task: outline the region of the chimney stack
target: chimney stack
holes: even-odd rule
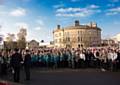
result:
[[[75,22],[75,26],[79,26],[80,24],[79,25],[79,20],[76,20]]]
[[[97,23],[95,22],[93,22],[92,25],[92,27],[97,27]]]
[[[57,25],[57,29],[60,29],[60,25]]]
[[[95,22],[90,22],[89,26],[91,27],[95,27],[93,28],[97,27],[97,23]]]

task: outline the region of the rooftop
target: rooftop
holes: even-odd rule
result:
[[[75,24],[74,26],[68,26],[64,28],[61,28],[59,24],[57,27],[58,28],[53,31],[54,32],[61,31],[62,30],[66,30],[79,29],[97,29],[101,31],[101,30],[98,26],[97,28],[97,24],[94,22],[90,22],[90,24],[88,25],[80,25],[79,21],[77,20],[76,19]]]

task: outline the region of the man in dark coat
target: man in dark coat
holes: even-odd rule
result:
[[[117,69],[120,69],[120,49],[117,53],[117,60],[116,58],[117,64]]]
[[[0,52],[0,75],[1,77],[2,68],[1,70],[2,58],[2,52]]]
[[[31,61],[31,56],[29,50],[26,50],[26,54],[24,58],[24,67],[26,76],[26,80],[30,80],[30,73]]]
[[[85,60],[86,64],[86,67],[94,67],[94,60],[95,58],[93,53],[92,53],[89,49],[85,55],[86,62]]]
[[[19,53],[17,52],[20,50],[16,49],[15,48],[15,52],[11,57],[10,63],[13,69],[14,73],[14,82],[19,82],[20,78],[20,68],[22,60],[22,55]]]

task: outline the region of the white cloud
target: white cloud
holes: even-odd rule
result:
[[[83,11],[86,9],[82,8],[75,8],[69,7],[71,8],[61,8],[56,11],[57,12],[62,12],[60,13],[68,12],[72,12]]]
[[[114,12],[112,11],[119,12],[120,12],[120,7],[115,8],[109,9],[109,11]]]
[[[83,13],[75,13],[73,14],[56,14],[56,16],[60,16],[69,17],[80,17],[78,16],[82,17],[89,16]]]
[[[53,6],[53,8],[58,8],[66,6],[65,5],[65,4],[61,2],[61,3]]]
[[[42,29],[40,26],[38,27],[36,27],[35,30],[38,31]]]
[[[17,16],[15,17],[21,16],[25,16],[27,11],[23,8],[19,8],[12,10],[10,13],[11,16]]]
[[[119,13],[116,12],[110,12],[106,13],[106,15],[115,15]]]
[[[95,8],[99,8],[99,6],[93,4],[89,6],[87,6],[94,9]]]
[[[115,15],[120,13],[120,7],[115,7],[117,8],[108,9],[106,13],[106,15]]]
[[[75,8],[71,7],[67,8],[60,8],[56,10],[56,16],[60,16],[69,17],[83,17],[91,15],[97,13],[101,12],[101,10],[97,9],[100,7],[96,5],[91,5],[89,6],[88,6],[84,8]]]

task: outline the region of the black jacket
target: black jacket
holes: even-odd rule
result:
[[[120,53],[118,51],[117,55],[117,59],[115,60],[118,60],[120,63]]]
[[[11,58],[10,63],[12,67],[20,67],[21,63],[21,62],[23,59],[22,60],[22,55],[20,53],[16,53],[12,55]]]
[[[24,66],[28,66],[27,67],[31,65],[31,55],[30,54],[26,54],[24,60]]]
[[[90,61],[95,59],[94,55],[91,51],[90,53],[86,53],[85,56],[87,61],[89,61],[90,59]]]

